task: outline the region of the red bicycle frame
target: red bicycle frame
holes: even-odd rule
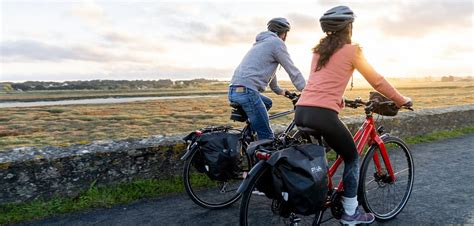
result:
[[[354,137],[354,142],[356,143],[359,156],[361,156],[364,149],[365,145],[371,145],[375,143],[379,146],[381,156],[387,170],[392,181],[395,181],[396,178],[391,165],[387,151],[383,142],[376,131],[374,121],[372,115],[367,115],[365,122],[362,125],[357,132]],[[329,180],[328,185],[329,189],[332,190],[333,186],[332,178],[340,165],[344,161],[340,155],[329,169],[328,176]],[[382,174],[382,166],[378,155],[374,154],[373,158],[375,165],[377,169],[377,173]],[[337,191],[342,191],[343,187],[343,181],[341,180],[337,187]]]

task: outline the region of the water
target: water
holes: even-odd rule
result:
[[[135,97],[113,98],[100,98],[88,99],[70,100],[48,101],[23,102],[0,102],[0,108],[25,107],[53,106],[60,105],[76,105],[99,104],[107,104],[124,103],[141,101],[154,100],[165,100],[182,99],[205,98],[212,98],[224,96],[225,95],[190,95],[188,96],[174,96],[152,97]]]

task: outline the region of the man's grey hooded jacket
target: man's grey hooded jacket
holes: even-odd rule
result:
[[[288,53],[284,41],[278,37],[274,32],[266,31],[257,35],[256,40],[253,46],[236,69],[230,83],[232,85],[241,85],[251,89],[263,92],[269,84],[271,89],[278,94],[282,92],[282,90],[279,86],[275,75],[276,69],[280,63],[288,74],[292,82],[298,91],[302,91],[305,85],[305,80],[301,73],[294,65]]]

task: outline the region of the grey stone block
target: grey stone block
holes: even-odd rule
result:
[[[181,139],[185,134],[171,137],[154,136],[139,140],[135,139],[116,141],[97,141],[87,145],[75,145],[68,147],[22,147],[0,152],[0,203],[10,203],[21,202],[38,198],[46,198],[56,195],[74,196],[94,183],[98,186],[104,186],[138,179],[155,178],[159,179],[181,174],[183,162],[179,158],[184,154],[185,144]],[[431,109],[400,113],[397,117],[385,117],[378,124],[384,126],[389,133],[401,137],[421,135],[440,130],[454,129],[474,125],[474,105],[467,105],[438,109]],[[356,131],[364,120],[363,116],[342,119],[351,131]],[[273,125],[274,130],[281,130],[284,125]]]

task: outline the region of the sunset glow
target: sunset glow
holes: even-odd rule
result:
[[[273,17],[287,17],[293,27],[287,38],[287,46],[295,64],[307,78],[311,59],[311,49],[323,36],[318,20],[322,13],[333,6],[346,5],[352,8],[357,16],[354,24],[353,41],[361,45],[367,58],[377,71],[386,77],[431,76],[456,75],[470,77],[473,73],[473,20],[473,2],[469,0],[401,1],[246,1],[235,3],[228,1],[120,1],[105,0],[63,1],[34,1],[0,0],[1,7],[0,70],[0,81],[52,80],[56,81],[102,79],[188,79],[198,77],[228,80],[259,32],[266,29],[266,22]],[[284,79],[285,73],[282,69],[279,73]]]

